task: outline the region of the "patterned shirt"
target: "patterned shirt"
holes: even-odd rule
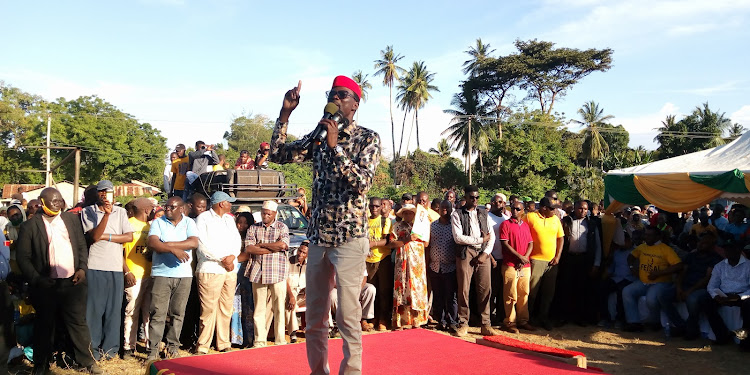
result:
[[[430,223],[430,241],[429,246],[430,262],[429,266],[432,271],[438,273],[447,273],[456,271],[456,252],[455,248],[456,244],[453,239],[453,235],[451,222],[444,224],[437,220]]]
[[[368,237],[366,208],[368,202],[366,195],[372,185],[373,177],[380,158],[380,138],[376,132],[359,126],[353,121],[339,132],[338,146],[332,150],[324,142],[317,146],[313,143],[312,150],[302,148],[302,144],[309,138],[310,134],[297,141],[286,143],[288,123],[282,123],[277,120],[271,140],[271,152],[269,158],[272,162],[279,163],[300,162],[312,160],[313,167],[312,204],[312,213],[307,235],[311,242],[318,245],[334,247],[342,245],[354,239]]]
[[[252,264],[246,271],[245,276],[249,278],[252,283],[273,284],[286,280],[289,266],[289,262],[286,250],[269,254],[259,255],[252,255]],[[256,223],[249,227],[247,232],[245,246],[254,245],[260,243],[273,243],[281,240],[289,246],[289,234],[288,227],[282,222],[278,220],[267,226],[260,222]]]

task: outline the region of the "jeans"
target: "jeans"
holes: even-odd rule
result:
[[[458,324],[457,285],[456,271],[445,273],[437,273],[428,269],[428,275],[432,281],[433,291],[433,295],[432,314],[433,318],[437,320],[439,324],[445,327]]]
[[[154,355],[158,354],[160,344],[164,335],[167,315],[169,315],[172,321],[166,334],[166,337],[169,350],[176,350],[180,345],[179,339],[182,328],[187,301],[191,290],[192,277],[175,278],[169,277],[153,277],[152,296],[150,310],[149,341],[150,353]]]
[[[641,280],[637,280],[623,289],[623,301],[627,323],[640,323],[641,321],[638,306],[638,302],[641,297],[645,295],[647,304],[649,311],[649,316],[646,321],[649,323],[659,323],[659,311],[663,304],[674,302],[674,298],[669,300],[670,293],[674,296],[674,285],[669,282],[644,284]]]
[[[106,357],[114,357],[118,355],[120,343],[122,316],[122,304],[124,292],[124,276],[122,272],[94,270],[88,269],[85,274],[89,284],[86,311],[86,319],[91,336],[91,345],[93,349],[93,355],[96,360],[100,359],[102,355]]]

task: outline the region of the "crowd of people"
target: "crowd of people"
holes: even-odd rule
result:
[[[635,206],[617,214],[612,237],[604,234],[601,205],[586,201],[561,202],[552,190],[537,203],[497,193],[487,205],[480,205],[478,188],[467,186],[461,199],[453,190],[431,201],[427,193],[405,194],[398,200],[370,197],[367,212],[369,247],[361,282],[359,323],[363,332],[427,327],[466,336],[470,325],[479,325],[481,335],[496,335],[498,329],[509,332],[552,330],[569,322],[638,332],[649,326],[689,340],[700,338],[699,316],[706,315],[718,345],[739,337],[742,348],[748,348],[745,329],[729,330],[718,312],[721,306],[739,306],[744,323],[750,321],[750,265],[743,251],[750,234],[745,207],[735,204],[726,215],[721,205],[676,215],[650,207],[645,213]],[[275,345],[297,342],[304,326],[308,242],[290,250],[289,228],[276,217],[277,201],[265,201],[257,223],[248,206],[233,207],[234,198],[220,191],[207,198],[195,192],[187,202],[175,195],[160,206],[153,198],[137,198],[121,207],[112,203],[112,183],[104,180],[86,190],[85,201],[67,213],[58,190],[46,188],[37,202],[13,203],[2,212],[7,221],[3,234],[10,245],[0,256],[0,273],[4,288],[4,317],[24,328],[23,316],[13,315],[13,309],[34,316],[31,336],[22,328],[11,342],[25,350],[42,374],[51,361],[76,362],[93,373],[101,373],[97,361],[136,356],[139,345],[148,360],[179,357],[180,346],[205,355],[212,346],[218,351],[265,346],[271,337]],[[331,337],[338,335],[335,289],[327,328]],[[417,236],[412,228],[419,220],[429,222],[429,236]],[[637,304],[644,295],[649,314],[644,320]],[[686,302],[688,317],[678,314],[676,302]],[[617,294],[616,311],[610,311],[610,295]],[[659,319],[660,311],[670,320],[665,329]],[[14,332],[12,324],[4,324],[5,333]]]
[[[327,338],[340,336],[345,340],[341,373],[361,373],[361,332],[427,328],[441,330],[463,338],[474,325],[482,336],[555,329],[569,323],[635,331],[651,328],[688,340],[701,339],[700,317],[705,315],[719,345],[738,339],[743,350],[750,349],[750,265],[746,254],[750,231],[747,208],[735,203],[727,214],[721,204],[679,214],[634,206],[613,215],[604,213],[603,202],[562,201],[553,189],[538,201],[500,193],[481,203],[479,188],[470,185],[431,199],[425,191],[396,197],[366,197],[380,156],[379,135],[353,122],[361,92],[355,81],[339,75],[327,96],[343,114],[343,124],[324,117],[320,124],[328,131],[312,149],[309,137],[286,143],[288,118],[299,102],[300,83],[286,94],[270,143],[262,143],[254,160],[243,150],[233,169],[266,169],[269,161],[280,163],[311,161],[314,172],[312,201],[309,207],[304,188],[288,202],[309,219],[308,240],[292,248],[288,226],[278,217],[279,201],[267,199],[256,212],[221,190],[206,197],[192,187],[197,175],[232,166],[201,140],[187,156],[185,146],[178,144],[165,171],[166,202],[139,197],[121,206],[115,203],[113,184],[105,179],[85,189],[83,201],[64,213],[66,203],[57,189],[45,188],[37,201],[14,200],[0,215],[3,230],[0,249],[0,367],[19,355],[33,362],[35,375],[47,373],[51,362],[64,367],[74,363],[92,374],[104,373],[98,363],[120,356],[124,358],[143,357],[148,361],[179,357],[181,347],[197,355],[218,351],[294,343],[304,334],[311,373],[328,374]],[[719,312],[726,306],[739,308],[743,326],[727,325]],[[680,315],[676,303],[685,302],[688,315]]]

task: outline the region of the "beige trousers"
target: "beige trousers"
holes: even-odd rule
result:
[[[256,303],[253,316],[254,326],[254,347],[261,347],[266,345],[268,331],[267,318],[267,309],[271,309],[273,313],[274,326],[275,332],[275,345],[282,345],[287,343],[285,337],[285,314],[286,294],[287,290],[286,279],[274,284],[268,284],[252,283],[254,301],[266,301],[271,297],[270,303]]]
[[[213,337],[215,336],[217,350],[223,350],[231,347],[230,334],[230,324],[237,278],[237,272],[228,272],[224,274],[201,273],[197,274],[197,284],[201,307],[199,334],[197,346],[198,352],[207,353]]]
[[[140,280],[136,280],[136,284],[131,287],[124,289],[126,302],[125,307],[125,313],[123,325],[124,339],[123,350],[135,350],[137,343],[138,325],[139,319],[143,319],[143,324],[147,343],[148,341],[148,329],[150,317],[149,310],[151,302],[151,297],[152,277],[146,277]]]
[[[528,306],[531,271],[530,267],[523,268],[519,271],[502,263],[503,286],[504,306],[505,314],[504,325],[509,326],[528,323],[529,319],[529,311]]]

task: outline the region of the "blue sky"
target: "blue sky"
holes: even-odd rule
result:
[[[750,75],[747,71],[750,35],[750,0],[615,1],[579,0],[509,2],[499,1],[419,1],[370,3],[366,2],[294,2],[155,0],[109,2],[91,1],[0,1],[4,29],[0,80],[50,100],[96,94],[162,131],[172,148],[176,143],[193,144],[198,138],[209,143],[220,142],[233,117],[247,112],[276,118],[284,92],[302,80],[302,102],[291,118],[290,132],[299,135],[312,131],[326,102],[324,94],[337,74],[350,75],[361,68],[373,86],[366,103],[360,106],[359,123],[380,132],[386,156],[392,155],[387,91],[380,77],[373,77],[373,62],[388,44],[405,57],[401,65],[407,69],[414,60],[424,60],[440,90],[420,112],[420,140],[423,150],[435,146],[451,119],[441,111],[447,108],[462,79],[461,64],[469,57],[463,52],[480,37],[500,54],[512,53],[514,39],[537,39],[555,42],[558,47],[614,49],[612,70],[590,75],[555,104],[555,110],[575,119],[579,106],[592,99],[631,132],[631,146],[642,145],[653,150],[654,130],[669,113],[681,117],[703,102],[750,129]],[[404,114],[394,111],[398,132]],[[416,148],[413,135],[409,149]]]

